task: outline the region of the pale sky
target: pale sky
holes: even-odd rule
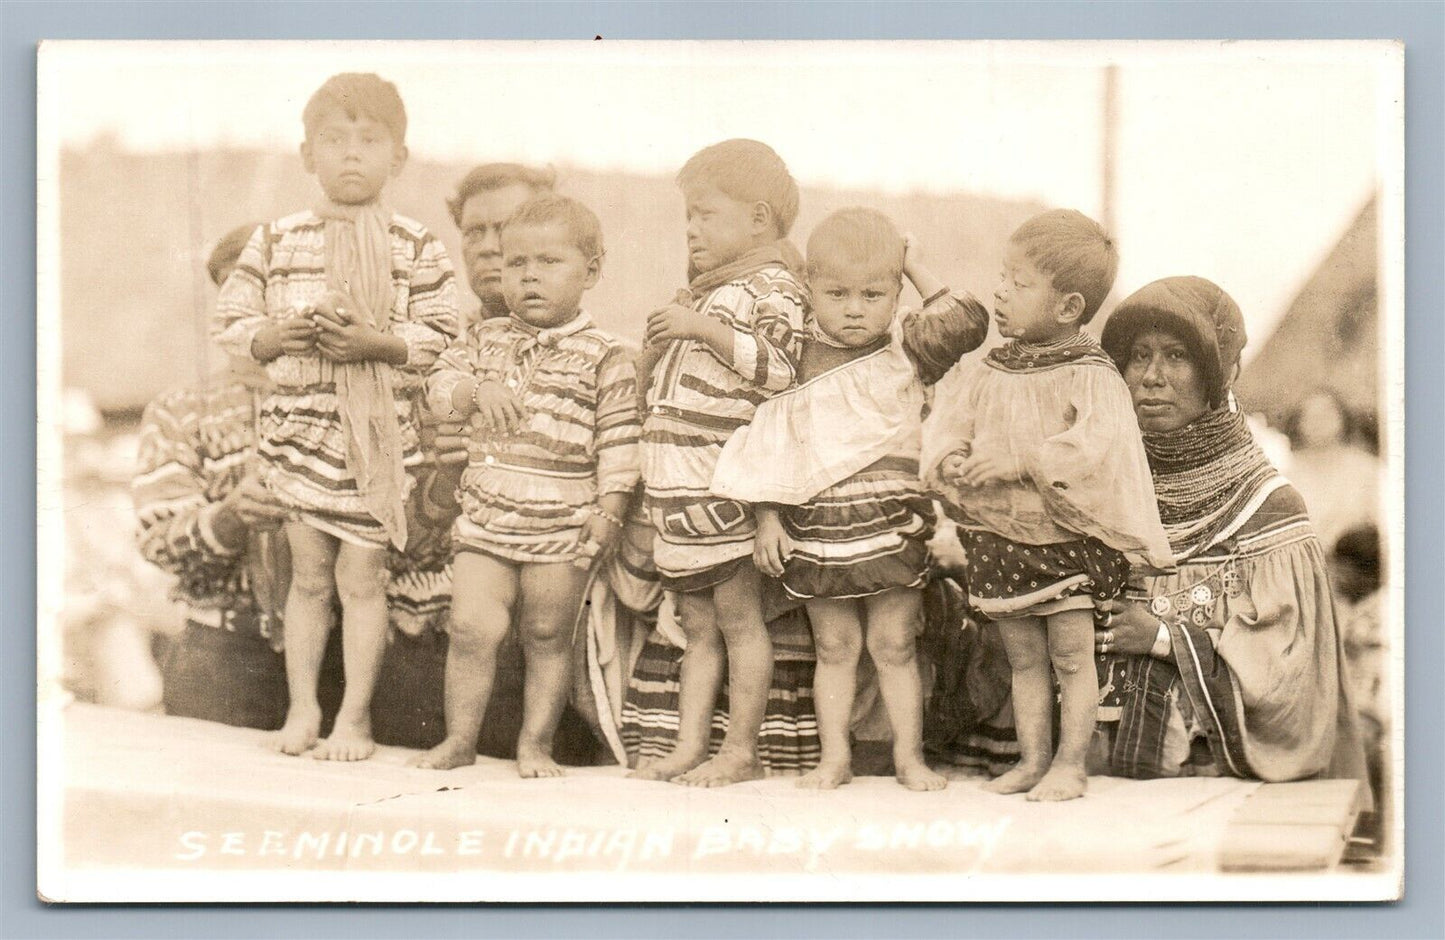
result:
[[[1390,100],[1392,49],[1384,44],[1140,43],[601,43],[47,43],[41,58],[41,145],[80,146],[103,133],[138,151],[237,145],[293,150],[301,138],[300,111],[315,87],[336,71],[374,71],[397,83],[409,114],[408,145],[417,157],[461,161],[509,160],[670,175],[698,147],[733,136],[757,137],[778,150],[800,182],[891,191],[969,191],[1100,212],[1103,64],[1119,63],[1119,164],[1115,226],[1123,257],[1116,299],[1156,277],[1188,273],[1213,278],[1237,299],[1260,340],[1378,185],[1398,185],[1391,135],[1399,134]]]

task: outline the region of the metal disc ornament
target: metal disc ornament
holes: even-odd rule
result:
[[[1153,614],[1157,616],[1166,616],[1172,611],[1173,607],[1172,603],[1168,597],[1164,596],[1155,596],[1150,603],[1150,609]]]

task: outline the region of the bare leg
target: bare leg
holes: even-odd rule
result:
[[[796,785],[803,788],[834,789],[852,779],[849,725],[855,696],[859,657],[861,653],[863,628],[858,599],[811,599],[806,605],[813,634],[817,661],[814,677],[814,700],[822,753],[819,765],[798,779]]]
[[[1012,700],[1021,759],[1014,768],[984,785],[984,789],[1003,795],[1031,790],[1047,772],[1052,757],[1052,684],[1047,650],[1046,627],[1041,617],[1022,617],[997,622],[1010,663],[1012,674]]]
[[[443,770],[476,763],[478,734],[490,699],[496,667],[497,651],[510,628],[513,607],[518,593],[517,567],[477,552],[459,551],[455,557],[453,572],[453,596],[445,674],[444,700],[446,735],[440,744],[410,761],[410,766]]]
[[[640,779],[669,780],[696,767],[708,758],[712,720],[722,682],[725,652],[721,633],[718,629],[712,599],[704,592],[677,595],[676,600],[680,622],[687,641],[681,664],[679,703],[679,733],[671,755],[635,769],[629,776]]]
[[[300,755],[314,746],[319,734],[322,716],[317,694],[321,662],[332,626],[336,560],[339,539],[302,523],[291,523],[285,529],[291,549],[293,575],[285,606],[285,662],[289,699],[285,724],[272,738],[273,745],[284,754]]]
[[[877,672],[880,691],[892,726],[895,771],[898,781],[908,789],[922,791],[943,789],[947,784],[947,779],[929,768],[924,758],[922,742],[922,686],[917,659],[918,626],[922,615],[922,595],[918,589],[897,588],[865,599],[867,615],[867,641],[869,652]]]
[[[713,602],[717,625],[726,647],[729,689],[729,726],[719,754],[674,779],[685,785],[707,787],[723,786],[762,777],[764,772],[757,755],[758,739],[766,709],[773,671],[773,649],[762,614],[760,575],[751,564],[744,566],[733,578],[713,588]]]
[[[525,676],[523,722],[517,746],[518,773],[523,778],[561,776],[564,772],[552,757],[553,738],[571,686],[573,647],[573,632],[576,627],[588,573],[569,564],[523,564],[520,573],[520,627],[525,656]]]
[[[366,759],[376,750],[371,731],[370,705],[385,648],[388,625],[386,592],[387,573],[385,550],[341,542],[336,560],[335,577],[342,604],[342,644],[345,685],[342,702],[331,734],[317,746],[312,755],[319,759],[350,761]]]
[[[1047,773],[1028,793],[1027,798],[1034,801],[1059,801],[1082,797],[1086,788],[1086,756],[1097,718],[1098,681],[1093,656],[1093,611],[1071,609],[1047,617],[1048,649],[1054,672],[1059,681],[1062,707],[1059,746]]]

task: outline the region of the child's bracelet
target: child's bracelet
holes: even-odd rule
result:
[[[620,528],[624,526],[622,519],[600,507],[600,506],[588,506],[588,512]]]
[[[950,293],[950,287],[944,286],[924,300],[923,306],[926,307],[941,299]]]
[[[473,387],[471,391],[470,398],[474,408],[474,412],[481,413],[482,407],[478,395],[481,386],[485,380],[473,377]]]

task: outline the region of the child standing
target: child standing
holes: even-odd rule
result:
[[[754,558],[761,572],[780,579],[788,595],[805,601],[817,651],[814,691],[822,752],[821,764],[798,780],[798,786],[832,789],[852,779],[849,734],[860,653],[865,637],[892,728],[897,780],[912,791],[941,789],[947,781],[924,763],[921,730],[922,693],[916,650],[934,511],[918,476],[924,385],[937,381],[963,355],[979,346],[988,333],[988,312],[972,297],[957,298],[920,267],[889,219],[874,210],[855,208],[835,212],[816,227],[807,244],[807,284],[811,301],[812,335],[803,341],[797,386],[760,405],[752,423],[733,435],[718,461],[713,492],[757,504],[758,528]],[[899,310],[898,301],[904,275],[928,297],[921,314]]]
[[[318,207],[257,228],[218,298],[217,340],[227,352],[263,363],[275,387],[260,406],[258,453],[267,489],[294,516],[286,529],[294,571],[285,609],[287,674],[290,705],[276,744],[286,754],[301,754],[316,745],[321,718],[315,690],[336,596],[341,600],[346,691],[332,733],[313,753],[318,758],[359,761],[373,753],[369,706],[387,634],[385,547],[406,545],[405,502],[409,481],[405,467],[421,460],[411,405],[426,371],[457,330],[454,278],[445,249],[420,224],[392,213],[379,202],[384,186],[405,164],[406,111],[394,86],[372,74],[333,75],[311,98],[302,112],[306,137],[300,151],[307,171],[316,175],[325,198]]]
[[[1008,343],[965,367],[956,399],[938,403],[925,428],[924,479],[940,492],[957,519],[966,556],[969,601],[980,614],[998,622],[1010,664],[1021,761],[985,788],[1000,793],[1027,792],[1029,800],[1065,800],[1081,796],[1086,789],[1085,754],[1096,720],[1098,685],[1092,659],[1095,611],[1120,595],[1130,568],[1126,554],[1160,568],[1172,565],[1129,393],[1113,362],[1081,327],[1095,315],[1112,285],[1119,262],[1114,244],[1098,224],[1074,210],[1055,210],[1028,220],[1013,233],[1005,252],[1002,279],[995,293],[995,318]],[[1052,692],[1050,663],[1058,680],[1062,709],[1058,750],[1051,756]]]
[[[479,321],[438,359],[427,382],[429,404],[444,421],[470,420],[480,432],[473,438],[459,492],[462,514],[456,521],[453,602],[445,682],[446,739],[413,762],[415,766],[446,769],[474,763],[479,730],[491,695],[497,651],[517,613],[526,664],[522,726],[517,747],[518,771],[525,778],[561,775],[552,755],[552,741],[570,688],[573,635],[581,610],[589,560],[607,551],[620,536],[631,493],[639,480],[637,392],[633,358],[617,339],[595,327],[580,305],[583,293],[598,281],[603,253],[600,225],[592,211],[572,199],[547,194],[525,201],[504,224],[501,235],[502,289],[511,315]]]
[[[764,143],[738,139],[713,145],[692,156],[677,176],[686,204],[690,283],[685,299],[651,313],[645,338],[651,350],[642,453],[647,508],[656,532],[655,561],[665,589],[673,591],[687,644],[681,667],[678,740],[670,756],[634,771],[635,777],[702,786],[720,786],[763,776],[756,750],[770,685],[774,651],[763,619],[759,574],[751,562],[755,522],[749,505],[710,493],[716,461],[729,436],[752,419],[756,405],[792,384],[803,311],[802,290],[794,273],[802,259],[785,238],[798,212],[798,189],[781,158]],[[727,665],[730,723],[720,751],[708,760],[709,727]]]

